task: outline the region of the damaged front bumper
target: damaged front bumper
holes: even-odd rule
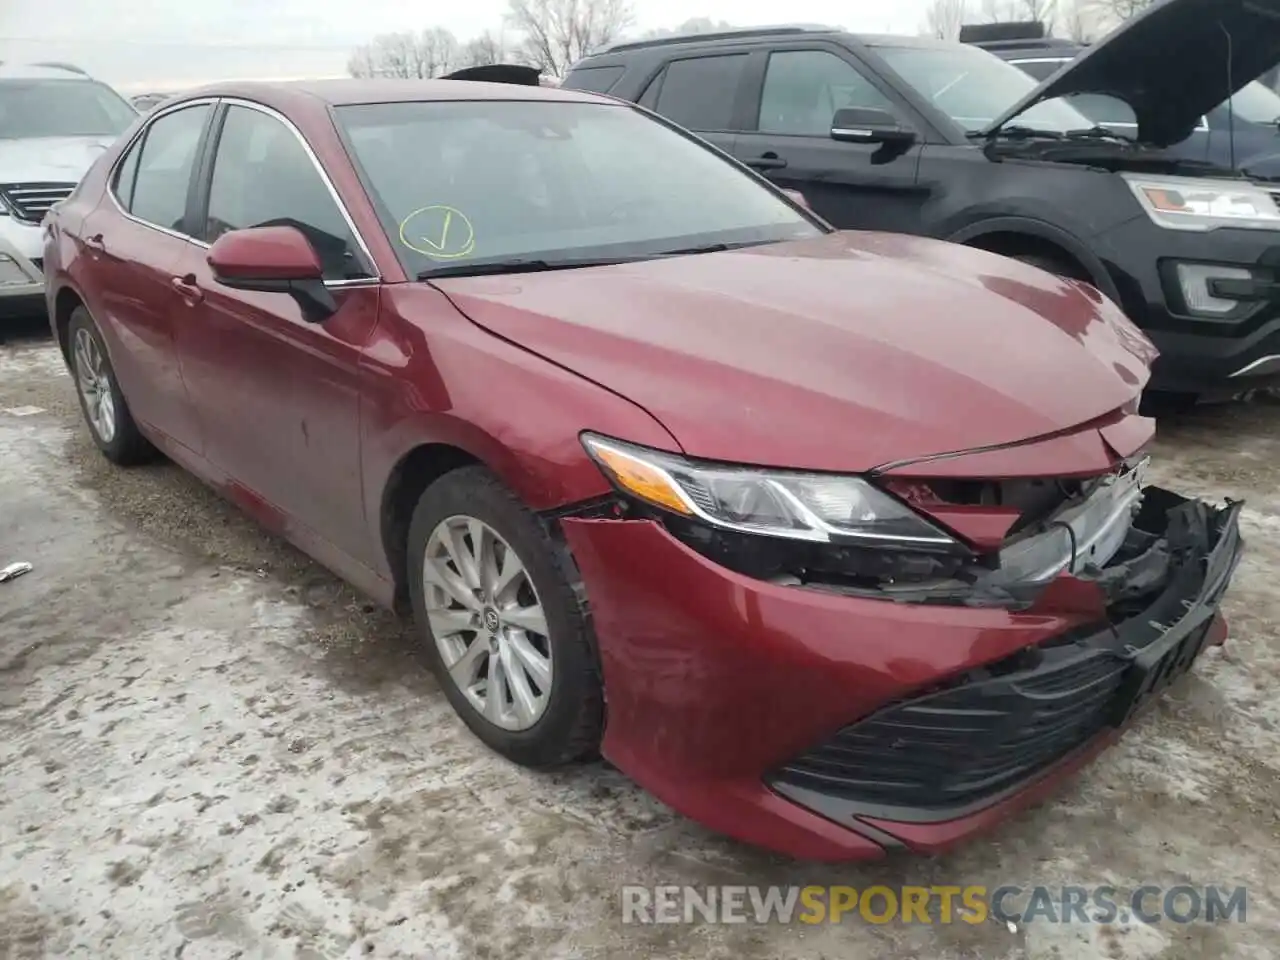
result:
[[[920,823],[954,820],[1023,788],[1027,781],[1109,730],[1121,728],[1167,686],[1188,671],[1213,636],[1214,616],[1243,549],[1238,528],[1239,503],[1219,509],[1152,488],[1131,537],[1149,545],[1136,559],[1112,569],[1106,586],[1123,607],[1145,592],[1145,601],[1111,621],[1080,629],[952,679],[936,689],[897,701],[851,724],[773,772],[768,779],[776,791],[825,816],[847,823],[863,818]],[[1157,581],[1162,586],[1153,598],[1149,588]],[[1163,519],[1160,536],[1149,529]]]
[[[1111,740],[1132,715],[1189,668],[1203,648],[1226,634],[1217,607],[1240,556],[1239,503],[1218,508],[1148,486],[1135,520],[1109,562],[1060,574],[1023,603],[982,605],[901,602],[755,579],[716,564],[651,520],[565,518],[561,526],[581,570],[595,625],[609,706],[603,751],[620,768],[672,807],[725,833],[808,860],[866,859],[896,845],[932,852],[965,838],[1040,796]]]

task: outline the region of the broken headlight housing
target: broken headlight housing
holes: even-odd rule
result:
[[[902,502],[858,477],[768,469],[703,462],[587,433],[581,437],[586,450],[620,492],[634,500],[663,512],[680,530],[682,521],[736,537],[766,538],[815,546],[969,555],[968,549]]]

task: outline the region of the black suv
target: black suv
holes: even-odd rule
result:
[[[922,234],[989,249],[1092,284],[1120,304],[1161,350],[1151,385],[1162,400],[1237,393],[1280,382],[1280,208],[1270,189],[1216,165],[1172,157],[1166,148],[1183,140],[1232,87],[1237,90],[1280,59],[1280,0],[1162,0],[1041,84],[1005,61],[972,45],[902,36],[855,36],[838,30],[783,27],[622,43],[574,64],[562,85],[631,100],[685,126],[782,187],[801,192],[814,210],[839,227]],[[1101,91],[1125,97],[1139,126],[1129,137],[1098,126],[1068,105],[1064,97]]]

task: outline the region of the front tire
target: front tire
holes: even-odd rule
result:
[[[452,705],[470,729],[493,750],[526,767],[551,767],[592,756],[598,748],[603,724],[603,697],[584,610],[574,588],[576,573],[564,547],[553,539],[545,524],[483,467],[460,468],[441,477],[424,492],[413,515],[408,536],[410,598],[426,658]]]
[[[83,415],[95,443],[106,458],[117,465],[126,466],[144,463],[154,459],[157,451],[141,433],[131,414],[110,362],[104,342],[88,310],[81,306],[72,311],[68,326],[69,361]]]

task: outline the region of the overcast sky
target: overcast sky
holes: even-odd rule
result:
[[[129,92],[172,90],[214,79],[343,75],[351,49],[377,33],[442,25],[464,40],[488,30],[501,31],[506,0],[470,0],[458,3],[415,3],[404,0],[59,0],[48,5],[20,0],[0,0],[0,61],[69,60]],[[824,23],[867,32],[917,32],[928,0],[791,0],[780,17],[778,4],[751,0],[635,0],[636,18],[633,32],[675,26],[692,17],[703,16],[745,26],[787,22]]]

